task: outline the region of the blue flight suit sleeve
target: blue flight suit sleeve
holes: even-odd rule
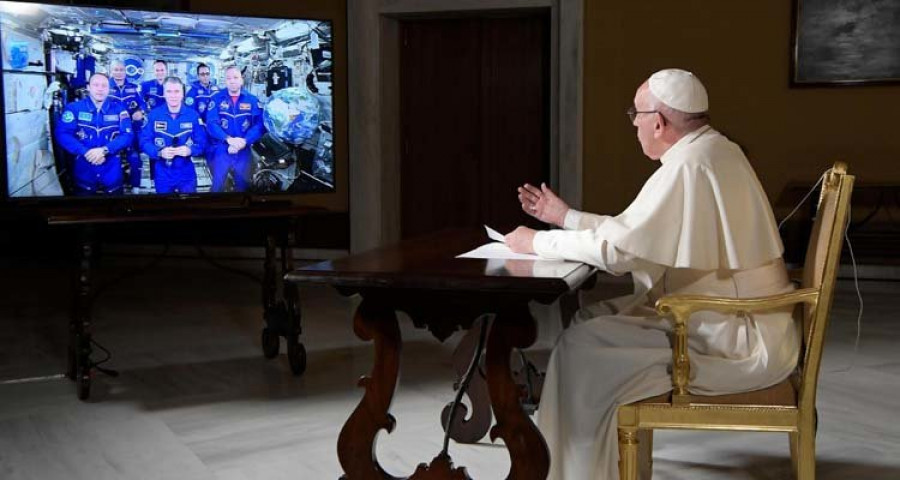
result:
[[[61,116],[56,130],[57,140],[61,147],[68,152],[77,156],[85,154],[89,149],[76,137],[75,133],[77,129],[77,112],[71,107],[75,104],[69,104],[66,107],[62,116]]]
[[[262,110],[260,102],[258,100],[253,104],[251,118],[251,125],[244,137],[248,147],[259,140],[265,132],[262,119]]]
[[[214,95],[211,99],[206,111],[206,125],[209,136],[213,139],[224,142],[228,135],[221,126],[219,122],[219,113],[216,102],[218,98],[218,95]]]
[[[185,106],[193,109],[199,113],[198,97],[197,97],[199,89],[194,85],[193,84],[185,86],[190,89],[185,93],[184,98],[184,102]]]
[[[138,107],[141,111],[145,112],[145,118],[149,111],[147,105],[143,98],[142,87],[140,83],[135,83],[136,90],[135,94],[135,98],[137,102]]]
[[[183,87],[184,91],[183,100],[183,104],[190,108],[194,108],[194,102],[196,95],[196,88],[191,84],[185,83]],[[189,103],[188,99],[192,99]]]
[[[193,126],[192,135],[193,143],[190,148],[192,156],[199,156],[204,153],[207,141],[207,136],[206,129],[202,123],[199,115],[197,115]]]
[[[148,108],[144,100],[140,90],[139,85],[135,96],[138,106],[138,110],[144,111],[145,117],[149,113]]]
[[[122,104],[119,113],[119,133],[107,146],[110,154],[114,154],[131,145],[133,138],[133,134],[132,121],[127,109]]]
[[[137,87],[137,91],[138,97],[140,97],[142,102],[145,106],[149,106],[146,102],[145,93],[146,88],[145,85],[148,82],[139,82],[141,83],[136,83]]]

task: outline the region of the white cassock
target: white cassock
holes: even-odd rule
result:
[[[549,362],[538,414],[538,424],[551,453],[550,480],[598,480],[618,478],[616,406],[671,391],[671,349],[667,334],[672,330],[668,319],[658,316],[652,307],[657,299],[666,294],[698,294],[743,298],[782,293],[793,290],[781,258],[783,248],[766,195],[741,149],[708,125],[683,137],[662,156],[660,168],[650,177],[632,204],[620,215],[613,217],[569,211],[564,229],[537,233],[533,247],[541,257],[571,259],[591,264],[616,275],[631,272],[635,286],[635,294],[585,307],[578,313],[579,321],[561,335]],[[692,365],[690,391],[700,394],[734,393],[768,387],[785,379],[796,366],[801,338],[788,308],[738,317],[711,312],[696,313],[689,324],[689,345]]]

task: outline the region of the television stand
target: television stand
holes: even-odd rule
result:
[[[307,215],[324,212],[323,209],[286,205],[280,202],[264,202],[233,209],[204,208],[168,210],[150,208],[120,213],[100,210],[89,211],[61,210],[43,213],[49,225],[70,225],[78,228],[78,266],[76,275],[74,307],[69,320],[69,339],[66,375],[76,383],[77,397],[86,401],[90,396],[91,385],[95,371],[116,375],[114,370],[99,367],[92,357],[95,343],[92,338],[92,312],[97,289],[94,283],[102,227],[112,224],[128,224],[134,222],[204,221],[266,218],[266,238],[262,297],[264,326],[261,331],[262,354],[267,358],[275,358],[279,354],[281,338],[285,339],[288,360],[292,373],[298,376],[305,372],[307,360],[306,349],[300,341],[301,329],[300,297],[296,285],[283,282],[284,275],[295,267],[291,250],[296,244],[297,220]]]

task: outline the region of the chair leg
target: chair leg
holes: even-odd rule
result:
[[[638,462],[639,474],[638,478],[641,480],[652,480],[652,468],[653,434],[653,430],[649,429],[643,429],[638,431]]]
[[[638,430],[634,427],[619,427],[618,431],[619,461],[619,476],[620,480],[637,480],[637,476],[638,472],[637,468],[638,438]]]
[[[809,428],[807,429],[801,429],[797,435],[796,447],[797,451],[797,465],[796,470],[797,480],[815,480],[815,428]]]
[[[799,470],[798,472],[799,460],[798,448],[799,440],[799,432],[790,432],[789,434],[790,452],[792,468],[795,478],[799,478]]]

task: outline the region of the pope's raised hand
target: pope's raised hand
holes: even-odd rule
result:
[[[563,227],[566,215],[570,207],[560,198],[543,182],[539,188],[526,183],[521,187],[518,188],[518,198],[524,212],[544,222]]]

